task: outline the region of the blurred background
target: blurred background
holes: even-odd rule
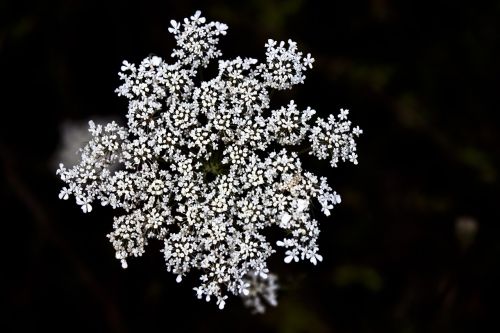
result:
[[[2,310],[1,331],[55,330],[97,332],[405,332],[465,332],[500,331],[498,321],[500,281],[499,157],[500,17],[500,2],[476,3],[373,0],[359,1],[252,0],[239,2],[223,1],[12,1],[0,1],[0,85],[1,107],[0,152],[2,227]],[[114,94],[122,59],[138,62],[151,53],[168,58],[175,42],[167,30],[170,19],[178,20],[193,14],[199,8],[208,19],[227,23],[230,31],[220,44],[225,57],[248,56],[263,59],[266,39],[293,39],[317,60],[304,85],[282,94],[279,99],[294,98],[300,107],[311,106],[324,116],[349,107],[352,121],[365,131],[358,142],[359,166],[345,164],[332,171],[327,164],[308,159],[305,164],[329,178],[330,183],[344,198],[329,219],[321,217],[320,249],[325,261],[316,267],[309,264],[283,264],[280,256],[269,264],[280,276],[279,306],[262,315],[251,315],[236,297],[230,300],[224,311],[194,297],[192,280],[178,284],[165,270],[159,244],[152,244],[144,258],[129,261],[129,268],[123,271],[105,235],[112,229],[112,210],[97,207],[91,215],[84,215],[76,204],[57,199],[62,183],[54,176],[58,161],[74,159],[88,120],[124,119],[128,102]]]

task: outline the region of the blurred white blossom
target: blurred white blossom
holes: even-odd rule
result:
[[[68,165],[74,165],[80,162],[81,158],[80,150],[92,137],[88,129],[89,127],[88,120],[68,120],[61,123],[59,131],[60,137],[59,143],[50,161],[51,168],[56,168],[61,163]],[[93,122],[100,124],[106,124],[113,119],[106,117],[95,117]]]
[[[226,304],[229,294],[239,295],[257,312],[264,312],[264,301],[276,306],[277,277],[269,272],[267,260],[276,251],[275,244],[286,263],[304,260],[316,264],[322,260],[317,243],[319,233],[318,222],[311,216],[312,202],[317,201],[326,216],[341,198],[328,184],[325,177],[319,177],[304,169],[297,152],[308,148],[310,154],[322,159],[329,159],[333,168],[341,161],[357,162],[355,137],[363,132],[357,127],[352,130],[347,110],[341,109],[339,115],[312,119],[316,112],[309,107],[301,111],[294,101],[276,110],[269,110],[269,94],[272,89],[285,90],[305,80],[305,70],[311,67],[315,59],[298,51],[296,43],[270,40],[266,44],[265,61],[260,63],[255,59],[238,57],[231,60],[219,60],[217,77],[197,84],[196,76],[212,60],[222,55],[217,47],[219,36],[227,34],[227,25],[217,22],[209,22],[198,12],[180,22],[172,20],[169,30],[175,37],[178,47],[171,52],[175,62],[169,63],[157,56],[146,58],[138,65],[124,61],[119,75],[123,83],[116,91],[129,100],[126,128],[112,122],[102,126],[89,121],[91,138],[81,151],[81,160],[70,169],[61,163],[57,173],[66,184],[58,196],[63,200],[73,195],[83,212],[90,213],[97,202],[121,212],[114,219],[113,230],[108,236],[123,267],[127,267],[129,258],[141,256],[152,238],[164,242],[163,251],[167,270],[171,272],[179,283],[186,274],[199,275],[199,285],[194,288],[196,296],[207,301],[214,300],[221,310]],[[282,229],[284,238],[272,245],[264,234],[265,229],[274,225]]]

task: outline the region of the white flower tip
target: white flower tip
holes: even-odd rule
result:
[[[284,262],[286,263],[290,263],[292,261],[293,257],[292,256],[288,256],[284,258]]]
[[[121,265],[123,269],[124,269],[128,268],[128,264],[126,260],[125,259],[121,259]]]
[[[176,278],[176,282],[179,283],[182,281],[182,275],[179,274]]]
[[[223,300],[219,302],[219,308],[220,310],[224,309],[225,305],[225,301]]]

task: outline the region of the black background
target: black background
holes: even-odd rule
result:
[[[0,1],[1,190],[2,226],[2,301],[7,303],[0,324],[0,331],[35,331],[138,332],[467,332],[496,331],[500,272],[499,183],[498,97],[499,81],[500,3],[393,1],[386,0],[352,1],[258,0],[242,2],[205,1],[77,1]],[[179,284],[165,270],[159,244],[152,244],[143,258],[130,261],[128,270],[122,270],[105,235],[112,229],[112,212],[102,207],[85,216],[74,203],[56,199],[62,184],[55,175],[64,122],[86,122],[93,117],[124,118],[127,102],[112,92],[119,84],[117,73],[123,59],[136,63],[151,53],[168,58],[175,41],[167,30],[170,19],[178,20],[193,14],[199,8],[207,18],[229,24],[228,36],[220,43],[225,57],[250,56],[262,59],[267,38],[296,40],[300,48],[317,59],[304,85],[278,96],[278,101],[294,98],[301,107],[311,106],[324,116],[343,107],[351,109],[351,119],[366,132],[358,141],[360,165],[342,165],[336,170],[309,158],[305,164],[319,174],[328,175],[330,184],[344,197],[329,219],[319,217],[322,231],[320,245],[325,261],[319,265],[281,263],[281,254],[270,264],[281,277],[280,305],[257,317],[250,314],[237,298],[230,299],[224,311],[195,298],[192,278]]]

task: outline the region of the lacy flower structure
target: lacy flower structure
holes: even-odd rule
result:
[[[331,115],[326,119],[314,117],[315,111],[308,107],[302,111],[293,101],[280,108],[270,110],[270,91],[289,89],[305,80],[304,72],[315,62],[310,54],[304,55],[293,41],[281,42],[270,40],[266,43],[265,61],[260,63],[255,59],[238,57],[231,60],[218,60],[218,75],[206,81],[200,80],[199,72],[222,54],[217,47],[219,36],[226,34],[227,25],[219,22],[207,22],[198,12],[180,22],[172,21],[169,30],[175,37],[178,46],[172,52],[173,64],[157,56],[146,57],[138,66],[124,60],[119,76],[123,84],[115,91],[129,100],[126,127],[113,122],[103,126],[90,122],[90,141],[81,150],[80,163],[68,169],[61,163],[57,173],[67,185],[59,192],[61,200],[73,196],[84,213],[90,213],[97,201],[116,210],[112,231],[108,236],[124,269],[130,258],[142,256],[151,240],[162,240],[166,269],[176,276],[177,282],[190,273],[197,277],[200,284],[194,288],[197,297],[215,301],[222,310],[229,294],[242,296],[245,303],[258,312],[263,312],[265,303],[276,305],[277,278],[268,271],[268,258],[275,252],[282,254],[286,263],[305,260],[315,264],[323,258],[318,252],[318,221],[311,216],[312,204],[317,202],[327,217],[334,205],[340,203],[340,196],[327,184],[327,180],[303,169],[298,151],[306,151],[319,159],[327,159],[334,168],[341,161],[357,162],[355,137],[363,132],[357,127],[351,128],[347,110],[341,109],[338,116]],[[273,226],[282,230],[281,240],[271,242],[266,236],[266,230]]]

